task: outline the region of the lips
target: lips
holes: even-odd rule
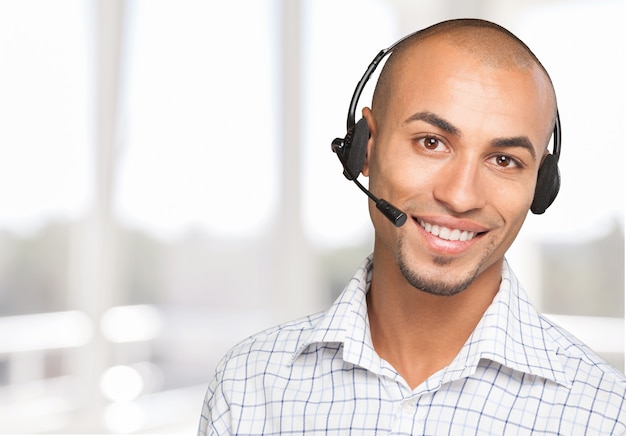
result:
[[[472,231],[464,230],[462,229],[450,228],[443,226],[426,222],[422,220],[419,220],[419,224],[429,233],[442,239],[452,241],[469,241],[475,237],[476,233]]]

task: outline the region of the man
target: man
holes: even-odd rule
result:
[[[219,365],[204,402],[199,434],[412,434],[416,435],[521,434],[626,434],[626,378],[574,338],[536,312],[504,258],[535,199],[539,168],[552,157],[548,148],[558,115],[554,90],[548,74],[524,44],[501,27],[481,20],[455,20],[437,24],[405,39],[393,49],[376,86],[371,108],[362,109],[366,131],[362,171],[373,194],[400,208],[407,218],[404,225],[395,225],[370,202],[370,213],[375,231],[374,249],[329,311],[256,334],[233,348]]]

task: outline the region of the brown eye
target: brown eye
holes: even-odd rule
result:
[[[497,165],[504,167],[507,167],[511,165],[512,161],[512,159],[511,158],[507,156],[502,155],[496,157],[496,161]]]
[[[508,169],[517,168],[522,166],[519,161],[514,158],[510,156],[504,155],[498,155],[491,158],[493,163],[499,167]]]
[[[430,150],[434,150],[435,149],[439,146],[440,142],[437,138],[431,137],[427,137],[423,139],[424,147]]]

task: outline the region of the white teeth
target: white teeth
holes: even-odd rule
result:
[[[443,239],[453,241],[467,241],[471,240],[475,236],[475,232],[465,230],[455,229],[450,229],[446,227],[435,225],[430,224],[420,220],[420,225],[428,232]]]

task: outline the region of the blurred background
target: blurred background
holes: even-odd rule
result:
[[[522,38],[544,63],[555,83],[563,126],[562,189],[555,203],[543,216],[531,216],[508,257],[538,308],[580,337],[620,370],[624,367],[624,3],[616,0],[219,0],[0,0],[0,418],[0,433],[195,433],[204,394],[218,359],[232,345],[257,330],[328,307],[373,245],[366,197],[343,178],[339,162],[330,149],[331,139],[345,134],[345,118],[354,86],[375,54],[404,35],[443,19],[477,16],[499,22]]]

